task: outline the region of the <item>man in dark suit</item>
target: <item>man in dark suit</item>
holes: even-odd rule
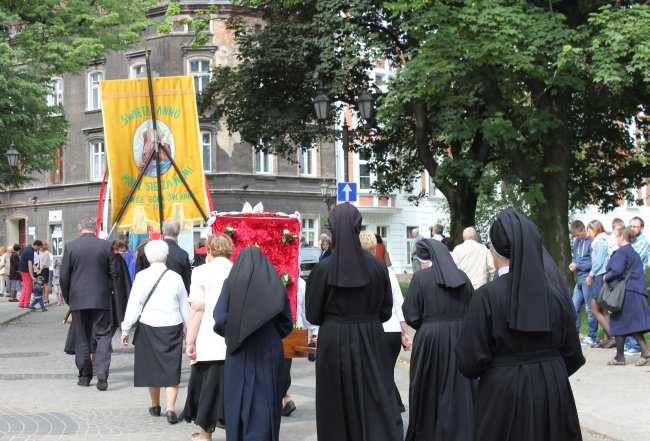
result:
[[[180,223],[175,219],[168,219],[163,224],[163,240],[169,245],[169,252],[166,263],[167,268],[177,273],[182,277],[186,289],[189,294],[191,279],[191,266],[188,253],[181,248],[177,242],[180,231]],[[136,265],[136,274],[140,271],[149,267],[149,263],[143,250],[139,250]]]
[[[75,362],[79,371],[78,386],[89,386],[93,376],[93,368],[90,357],[89,344],[90,339],[93,334],[97,342],[95,371],[98,380],[97,388],[102,391],[106,390],[112,351],[111,338],[111,321],[110,310],[111,294],[116,273],[113,260],[113,251],[110,243],[95,236],[96,222],[94,218],[84,217],[77,226],[80,236],[66,244],[63,256],[60,277],[60,285],[65,302],[69,305],[73,318],[72,325],[75,342]]]

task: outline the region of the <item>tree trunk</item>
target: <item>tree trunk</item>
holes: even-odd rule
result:
[[[453,240],[456,245],[462,243],[462,233],[465,228],[471,226],[475,226],[475,218],[478,196],[473,186],[457,187],[450,191],[441,190],[446,197],[449,205],[450,213],[450,231],[449,235]]]
[[[542,190],[545,202],[537,207],[538,221],[543,243],[559,268],[567,279],[569,287],[573,285],[572,273],[568,270],[568,266],[571,261],[571,252],[569,238],[568,216],[569,212],[568,189],[569,182],[571,142],[567,127],[563,125],[553,132],[551,142],[545,146],[544,159],[544,171],[541,176]]]

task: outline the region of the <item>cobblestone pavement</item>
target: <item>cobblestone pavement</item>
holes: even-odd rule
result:
[[[50,306],[49,312],[35,311],[13,320],[3,319],[11,314],[16,316],[21,312],[0,303],[0,439],[16,441],[47,441],[62,440],[114,441],[131,440],[154,441],[190,440],[190,434],[198,428],[184,422],[172,426],[167,423],[164,417],[156,418],[149,416],[147,409],[149,404],[147,390],[133,387],[133,347],[122,348],[116,336],[113,341],[114,350],[107,392],[98,392],[94,380],[89,389],[76,386],[77,375],[73,357],[65,354],[63,348],[68,326],[62,323],[67,307]],[[296,359],[292,371],[292,395],[298,409],[291,417],[282,419],[280,440],[286,441],[316,441],[314,395],[314,364],[302,359]],[[401,359],[396,369],[396,381],[404,402],[408,402],[408,360]],[[184,404],[190,364],[186,358],[182,372],[181,387],[176,407],[181,410]],[[225,440],[225,433],[217,428],[213,440]],[[405,426],[408,420],[408,413],[404,413]],[[587,436],[585,441],[596,441]]]

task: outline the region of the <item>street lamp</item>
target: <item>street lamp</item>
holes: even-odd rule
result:
[[[13,141],[10,146],[10,149],[6,152],[6,156],[9,166],[12,168],[16,167],[18,163],[19,157],[19,152],[15,149],[15,145]]]
[[[374,115],[374,100],[368,92],[364,90],[359,96],[357,103],[361,117],[365,120],[364,129],[362,133],[366,133],[370,126]],[[344,116],[342,129],[340,131],[336,130],[331,131],[333,134],[341,137],[344,156],[344,181],[349,181],[348,156],[350,148],[350,137],[355,135],[354,131],[349,129],[346,118]],[[323,91],[319,91],[319,93],[313,100],[314,109],[316,114],[316,118],[323,127],[327,121],[329,113],[330,99],[325,95]]]
[[[320,91],[318,95],[313,99],[313,104],[316,115],[319,122],[324,122],[328,119],[330,102],[329,98],[325,95],[323,91]]]
[[[330,186],[325,182],[323,182],[320,187],[321,193],[323,200],[327,206],[328,212],[329,213],[332,207],[336,202],[336,186]]]

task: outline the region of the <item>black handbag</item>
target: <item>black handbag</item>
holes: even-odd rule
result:
[[[624,280],[622,281],[608,282],[604,282],[596,301],[598,306],[613,313],[619,312],[622,308],[625,299],[626,285],[629,278],[634,269],[638,255],[635,254],[632,264]]]
[[[132,327],[133,333],[132,344],[135,345],[136,339],[138,333],[139,325],[139,321],[143,311],[162,278],[169,268],[166,268],[160,276],[159,278],[153,286],[144,303],[141,312],[136,321]]]

